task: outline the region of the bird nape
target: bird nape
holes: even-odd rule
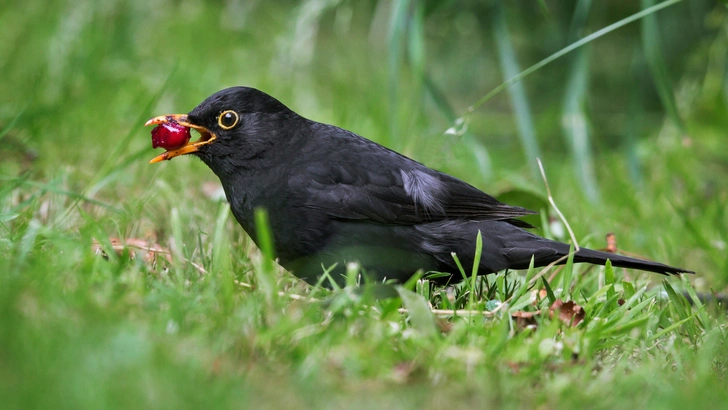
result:
[[[186,154],[196,155],[219,177],[235,218],[257,244],[255,210],[263,207],[267,212],[279,263],[293,274],[314,284],[325,269],[335,265],[331,276],[340,281],[348,262],[358,262],[368,276],[378,281],[389,279],[404,282],[418,270],[448,273],[439,282],[458,281],[463,278],[452,256],[456,253],[466,272],[471,271],[478,231],[482,237],[482,253],[478,268],[479,275],[508,269],[526,269],[532,260],[537,268],[560,260],[571,251],[569,245],[540,237],[526,230],[532,226],[518,219],[533,212],[520,207],[507,205],[463,181],[428,167],[347,130],[309,120],[299,115],[274,98],[254,88],[234,87],[215,93],[187,114],[164,115],[149,120],[146,125],[167,124],[195,129],[202,135],[198,140],[164,148],[169,149],[150,162],[158,162]],[[667,274],[694,273],[689,270],[615,254],[580,248],[573,261],[603,265],[610,259],[613,266]]]

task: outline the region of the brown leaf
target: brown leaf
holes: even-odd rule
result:
[[[452,330],[453,326],[452,322],[446,319],[438,317],[436,317],[435,322],[436,325],[438,329],[441,333],[449,334]]]
[[[616,235],[611,232],[606,235],[606,238],[607,246],[604,250],[605,252],[612,253],[617,253],[618,250],[616,242]]]
[[[509,360],[506,364],[510,369],[513,374],[517,374],[520,373],[521,363],[510,361]]]
[[[583,321],[585,314],[583,308],[572,301],[563,302],[558,298],[551,306],[549,309],[549,314],[552,319],[556,311],[558,318],[570,326],[574,327]]]
[[[533,312],[519,311],[514,312],[510,315],[514,318],[519,318],[530,319],[540,314],[540,310],[538,310]]]
[[[112,237],[108,239],[112,245],[112,249],[119,255],[123,255],[126,249],[129,253],[130,259],[141,258],[155,270],[161,255],[161,259],[166,264],[172,264],[171,252],[169,249],[151,241],[135,238],[128,238],[124,240]],[[92,246],[92,251],[96,254],[100,254],[103,258],[108,258],[100,243],[94,239]],[[182,259],[191,265],[202,275],[208,274],[203,266],[189,260]]]
[[[641,255],[636,254],[628,252],[617,247],[617,243],[616,236],[612,231],[606,235],[605,239],[608,247],[600,249],[605,252],[617,254],[621,254],[641,259],[645,259],[649,260],[649,259]]]
[[[536,306],[544,299],[548,296],[547,291],[544,289],[539,289],[541,290],[536,290],[532,291],[532,301],[531,305]]]
[[[538,310],[533,312],[519,311],[514,312],[511,314],[512,318],[516,319],[516,325],[519,330],[522,330],[530,327],[536,329],[537,323],[534,317],[541,314],[541,310]]]
[[[112,243],[112,248],[120,257],[126,249],[129,253],[130,259],[142,258],[148,264],[155,268],[157,264],[159,254],[166,262],[171,263],[171,252],[166,248],[159,245],[142,239],[134,238],[128,238],[124,240],[112,237],[108,239]],[[99,242],[94,240],[92,247],[93,252],[101,255],[106,258],[107,256]]]

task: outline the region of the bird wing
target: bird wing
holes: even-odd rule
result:
[[[337,219],[367,221],[388,224],[410,225],[456,218],[478,220],[503,220],[520,227],[532,227],[527,223],[513,219],[535,213],[520,207],[509,206],[498,201],[493,197],[458,179],[428,168],[423,165],[387,149],[382,155],[364,158],[358,163],[332,160],[311,162],[307,161],[291,169],[288,180],[289,190],[296,199],[291,203],[299,203],[308,208],[323,210],[331,217]]]

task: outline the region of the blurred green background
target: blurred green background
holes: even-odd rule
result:
[[[142,120],[161,113],[186,112],[216,90],[233,85],[255,86],[273,95],[306,117],[347,128],[496,194],[516,187],[544,193],[534,158],[543,159],[556,196],[581,235],[616,232],[623,247],[661,260],[692,267],[723,282],[728,266],[724,260],[726,218],[721,209],[726,200],[728,151],[725,147],[726,66],[725,7],[706,0],[683,1],[601,37],[546,66],[478,107],[467,119],[467,132],[455,122],[469,106],[507,79],[583,37],[653,4],[646,1],[526,3],[422,1],[200,2],[128,1],[95,2],[7,3],[0,18],[1,56],[0,120],[6,128],[2,171],[9,176],[28,171],[34,181],[70,177],[71,189],[100,196],[112,204],[159,178],[176,187],[215,178],[197,162],[187,159],[152,167],[143,160],[153,155]],[[23,153],[33,153],[32,166]]]
[[[132,300],[127,287],[157,288],[154,277],[104,289],[105,277],[124,278],[124,267],[106,267],[97,256],[84,254],[95,238],[152,238],[166,246],[183,236],[194,242],[176,245],[186,257],[207,262],[208,236],[219,219],[220,205],[206,194],[217,178],[200,162],[189,157],[154,165],[146,164],[154,155],[144,120],[156,115],[189,111],[206,97],[227,86],[248,85],[270,93],[304,117],[346,128],[468,182],[511,203],[548,213],[535,158],[542,158],[554,197],[583,245],[602,249],[606,232],[616,232],[620,249],[699,272],[691,280],[700,291],[722,291],[727,283],[728,199],[728,29],[726,3],[704,0],[668,1],[669,6],[603,35],[544,66],[468,112],[481,98],[510,78],[577,41],[658,3],[654,1],[418,1],[414,0],[210,1],[0,1],[0,189],[5,303],[0,358],[0,380],[29,402],[51,405],[70,385],[81,390],[87,370],[109,385],[106,394],[62,402],[73,408],[79,403],[93,407],[141,397],[149,404],[205,403],[205,395],[187,391],[180,397],[158,386],[167,396],[150,399],[130,378],[116,384],[114,355],[92,370],[75,364],[102,338],[109,352],[140,343],[138,327],[165,328],[161,317],[148,323],[118,306],[195,308],[173,295],[174,301]],[[243,267],[253,249],[238,227],[227,221],[226,235]],[[75,320],[104,324],[43,345],[46,335],[60,333]],[[41,372],[49,359],[53,370],[73,366],[68,384],[53,394],[59,375]],[[139,371],[146,378],[179,377],[176,368],[163,366]],[[128,320],[107,341],[105,328],[117,314]],[[157,355],[142,348],[126,374]],[[227,404],[236,401],[220,383],[211,394]],[[48,402],[19,376],[49,387]],[[264,378],[248,387],[275,398]],[[194,373],[179,379],[191,387],[207,376]],[[545,224],[541,234],[568,239]],[[22,327],[28,316],[38,318],[40,327]],[[75,304],[92,313],[64,314]],[[307,392],[307,384],[294,377],[295,390]],[[226,326],[219,322],[199,332],[214,332]],[[208,302],[221,290],[207,289]]]

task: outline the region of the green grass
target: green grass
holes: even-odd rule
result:
[[[726,67],[725,8],[701,1],[683,2],[588,42],[583,55],[558,58],[530,73],[515,94],[498,93],[468,115],[467,129],[444,134],[462,114],[514,73],[501,71],[496,41],[511,45],[519,67],[531,67],[584,37],[640,10],[592,4],[588,20],[571,21],[573,10],[547,3],[529,13],[504,5],[507,32],[495,33],[493,10],[481,6],[401,1],[394,10],[376,2],[234,3],[201,5],[154,1],[48,3],[36,1],[5,5],[0,16],[0,216],[0,398],[4,408],[374,408],[539,408],[663,408],[708,407],[727,400],[728,356],[724,311],[693,298],[694,291],[723,293],[728,282],[725,246],[728,241],[728,155],[726,149]],[[514,204],[543,208],[542,234],[568,241],[548,220],[544,185],[526,158],[538,147],[556,204],[567,217],[580,246],[604,248],[604,234],[615,231],[620,249],[698,271],[694,277],[674,278],[617,269],[568,264],[547,283],[554,270],[501,273],[473,280],[472,272],[463,272],[464,283],[443,290],[424,278],[398,288],[400,299],[376,300],[375,289],[309,287],[271,263],[235,222],[225,204],[205,194],[205,184],[217,182],[211,171],[192,157],[151,165],[146,162],[155,155],[143,122],[153,115],[188,111],[212,92],[238,83],[264,89],[306,117],[348,128],[498,195],[520,199]],[[588,124],[589,157],[576,156],[561,119],[569,108]],[[547,313],[555,298],[573,301],[585,309],[584,321],[574,328]],[[117,255],[109,238],[141,239],[171,250],[150,263],[146,252],[131,248]],[[584,187],[583,169],[590,168],[599,192],[598,202]],[[510,316],[513,312],[543,312],[527,322]],[[670,37],[677,22],[682,26],[680,41]],[[358,279],[353,266],[348,284]],[[517,137],[525,126],[528,138]]]

